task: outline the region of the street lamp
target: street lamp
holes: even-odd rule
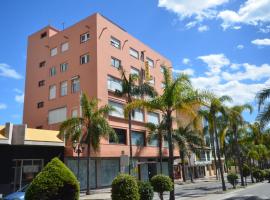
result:
[[[79,176],[80,160],[80,155],[83,151],[84,150],[84,146],[79,142],[78,142],[75,140],[72,144],[73,150],[76,154],[77,152],[77,178],[79,181]]]
[[[191,180],[192,184],[193,182],[193,174],[191,170],[191,157],[192,153],[189,149],[188,153],[189,165],[189,172]]]

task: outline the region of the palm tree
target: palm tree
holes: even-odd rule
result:
[[[68,119],[61,124],[60,129],[60,134],[65,136],[67,139],[76,140],[78,141],[81,137],[81,142],[87,144],[87,187],[86,194],[90,194],[90,184],[89,179],[90,171],[90,158],[91,146],[93,149],[93,151],[98,151],[100,146],[100,141],[102,137],[106,138],[111,137],[117,140],[116,135],[114,131],[108,123],[106,118],[109,112],[113,110],[110,106],[106,105],[98,108],[98,99],[93,99],[89,100],[85,93],[83,94],[81,99],[82,117],[76,117]]]
[[[270,88],[266,88],[259,92],[256,97],[258,101],[258,109],[260,113],[259,114],[257,118],[261,122],[262,126],[264,126],[268,123],[270,122],[270,104],[268,100],[269,100],[270,96]]]
[[[227,113],[229,124],[229,125],[231,128],[234,135],[234,139],[236,150],[236,155],[238,162],[239,169],[241,178],[241,185],[244,186],[244,181],[242,167],[242,163],[240,153],[240,148],[238,139],[239,135],[239,127],[242,127],[244,124],[244,120],[242,114],[245,110],[248,110],[251,114],[252,110],[253,110],[251,105],[249,104],[245,104],[243,105],[237,105],[227,109]]]
[[[120,90],[116,90],[115,93],[118,96],[123,97],[125,98],[127,103],[131,103],[136,97],[146,95],[152,98],[156,96],[157,94],[155,90],[148,82],[144,82],[143,79],[136,74],[130,74],[127,76],[125,71],[124,71],[121,66],[120,70],[121,76],[121,83],[122,89]],[[133,111],[135,110],[131,110],[128,114],[129,139],[130,153],[129,174],[131,174],[131,170],[133,166],[133,162],[132,143],[132,119]]]
[[[174,79],[172,79],[171,74],[166,67],[164,70],[164,86],[163,94],[153,99],[149,100],[136,100],[126,106],[125,111],[126,116],[132,110],[138,108],[145,108],[151,110],[157,110],[161,112],[166,118],[166,123],[165,121],[167,132],[168,141],[169,149],[169,156],[168,163],[169,175],[174,184],[173,161],[174,163],[173,146],[172,140],[173,126],[173,118],[175,111],[180,110],[185,111],[189,114],[194,115],[194,106],[200,104],[202,99],[200,97],[202,96],[199,92],[194,90],[189,79],[187,75],[181,74]],[[170,200],[175,200],[174,191],[174,185],[173,189],[170,193]]]
[[[149,132],[148,137],[148,141],[150,142],[154,140],[157,140],[158,142],[159,152],[159,156],[160,172],[162,175],[163,171],[162,163],[163,157],[162,153],[163,145],[163,141],[166,136],[167,132],[166,131],[165,120],[165,116],[162,121],[158,124],[151,123],[147,123],[146,126],[148,128]]]
[[[218,168],[220,172],[222,183],[222,188],[225,192],[226,188],[223,169],[221,159],[220,147],[219,143],[219,139],[217,131],[217,120],[218,114],[223,114],[224,116],[225,110],[225,103],[231,101],[231,97],[225,95],[220,97],[215,96],[217,95],[212,94],[210,98],[207,106],[209,110],[202,112],[208,122],[210,138],[214,159],[216,158],[217,153],[218,163],[215,159],[215,164]]]
[[[182,162],[182,167],[183,181],[185,181],[185,173],[184,160],[186,156],[188,151],[196,152],[198,149],[203,147],[203,140],[202,135],[198,132],[200,131],[195,130],[191,123],[184,127],[179,126],[175,131],[174,130],[173,137],[174,143],[178,146],[179,150],[180,157]],[[190,173],[191,181],[193,181],[192,174],[192,173]],[[191,172],[191,168],[190,163],[189,161],[189,167],[190,172]]]

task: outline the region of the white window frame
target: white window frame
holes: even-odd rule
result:
[[[78,109],[77,108],[73,108],[71,112],[71,117],[74,118],[79,116],[78,113]]]
[[[132,119],[133,121],[144,122],[144,112],[143,111],[139,109],[135,109],[134,112],[134,117],[132,114]]]
[[[57,75],[56,74],[56,66],[55,68],[54,66],[50,68],[50,72],[48,73],[50,73],[50,77]]]
[[[111,57],[111,66],[117,69],[121,68],[121,60],[117,58],[113,57]],[[119,65],[118,67],[116,66],[115,66],[116,61],[117,63],[118,61]]]
[[[109,100],[108,104],[114,108],[116,110],[110,111],[109,115],[115,117],[124,118],[124,105],[121,103],[120,103],[113,101]]]
[[[64,72],[67,71],[68,67],[68,63],[66,61],[65,63],[61,63],[60,66],[60,72]]]
[[[90,61],[90,56],[87,52],[87,54],[81,55],[80,58],[80,63],[81,65],[86,64]]]
[[[63,43],[61,45],[61,52],[64,52],[68,50],[69,48],[69,43],[67,42]]]
[[[59,107],[61,108],[52,109],[54,110],[49,110],[48,115],[48,124],[54,124],[62,122],[66,120],[67,116],[67,108],[65,107]]]
[[[107,84],[108,90],[112,91],[116,91],[117,90],[122,91],[122,81],[118,79],[111,76],[107,76]]]
[[[56,56],[57,54],[57,47],[50,49],[50,55],[52,56]]]
[[[110,44],[114,47],[118,49],[121,49],[121,41],[118,39],[112,36],[111,36],[110,40]]]
[[[147,114],[148,122],[150,123],[154,123],[152,124],[158,125],[160,121],[159,117],[159,113],[152,112],[148,112]]]
[[[130,47],[129,52],[130,56],[135,57],[133,58],[139,59],[139,52],[136,50]]]
[[[80,91],[80,77],[78,76],[74,77],[71,79],[71,93],[76,93]],[[75,87],[74,85],[75,81],[78,85],[78,87]]]
[[[135,75],[140,76],[140,70],[132,66],[131,67],[130,74],[134,74]]]
[[[154,68],[154,62],[151,58],[147,57],[146,56],[146,61],[147,61],[149,66],[153,68]]]
[[[56,97],[56,85],[50,85],[49,88],[49,100],[55,99]]]
[[[90,38],[90,33],[88,32],[85,33],[80,35],[80,43],[82,43],[87,42]]]
[[[60,96],[66,96],[68,92],[68,81],[64,81],[60,83]]]

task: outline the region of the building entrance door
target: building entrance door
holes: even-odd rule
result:
[[[157,167],[156,163],[148,163],[148,176],[149,180],[154,176],[157,174]]]
[[[43,167],[44,163],[44,160],[42,159],[14,159],[13,162],[13,164],[14,178],[12,183],[13,187],[13,191],[16,191],[20,189],[31,182],[36,175],[40,172]]]

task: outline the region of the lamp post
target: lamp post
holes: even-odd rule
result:
[[[192,152],[190,151],[188,151],[189,167],[189,172],[191,180],[192,184],[193,182],[193,174],[191,170],[191,158]]]
[[[80,142],[77,142],[76,140],[72,143],[73,149],[73,150],[76,154],[77,152],[77,178],[79,181],[79,176],[80,160],[80,155],[83,151],[84,147],[83,146]]]

